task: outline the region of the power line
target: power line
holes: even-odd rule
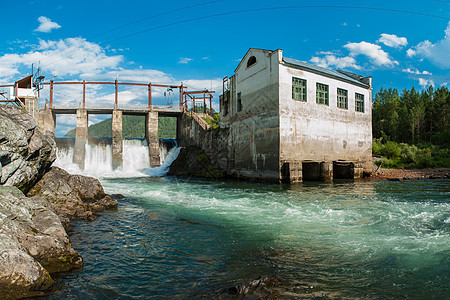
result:
[[[438,2],[450,4],[450,2],[439,0],[435,0],[433,1]]]
[[[441,16],[424,13],[419,12],[395,9],[360,6],[350,6],[328,5],[302,5],[298,6],[284,6],[264,8],[251,9],[234,11],[221,13],[213,14],[186,19],[162,25],[156,26],[119,37],[108,41],[97,44],[92,48],[106,43],[110,43],[147,32],[156,30],[168,27],[185,23],[218,17],[249,13],[256,12],[273,11],[278,10],[297,9],[320,8],[350,9],[355,9],[390,12],[408,14],[423,16],[428,17],[437,18],[446,20],[450,20],[450,18]],[[62,58],[45,65],[44,67],[60,61],[65,58]]]
[[[203,6],[219,2],[222,2],[226,0],[214,0],[216,1],[212,1],[200,3],[183,7],[168,11],[160,13],[147,17],[136,20],[119,26],[113,28],[95,35],[89,37],[88,39],[93,39],[95,38],[118,30],[138,23],[154,18],[170,14],[176,12],[196,7]],[[57,51],[46,57],[43,61],[47,60],[48,58],[63,52],[67,50],[68,49],[62,49],[64,50]],[[81,45],[83,43],[77,43],[73,46]]]

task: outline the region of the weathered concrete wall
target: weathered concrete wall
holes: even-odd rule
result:
[[[87,110],[83,109],[77,109],[77,123],[76,130],[75,145],[73,161],[81,168],[79,169],[85,169],[85,153],[86,151],[85,146],[87,141],[88,135],[88,117]]]
[[[32,115],[33,118],[36,122],[38,119],[38,113],[39,115],[38,106],[38,98],[34,97],[24,97],[23,100],[25,107],[27,111],[30,115]]]
[[[123,166],[123,152],[122,129],[122,111],[118,110],[114,110],[112,116],[112,165],[113,169],[116,169]]]
[[[158,123],[158,112],[149,111],[146,116],[145,127],[146,138],[148,143],[150,163],[151,167],[155,167],[160,166],[160,153],[159,146]]]
[[[372,139],[371,90],[363,87],[303,70],[290,67],[280,64],[280,88],[279,92],[280,102],[280,166],[287,162],[296,166],[297,172],[291,175],[291,181],[301,181],[301,161],[327,162],[324,176],[328,179],[332,179],[332,162],[341,160],[355,163],[355,177],[362,175],[363,170],[371,171],[372,147]],[[292,99],[292,76],[307,80],[307,102]],[[329,105],[316,104],[316,82],[329,85]],[[337,88],[348,90],[348,109],[337,108]],[[355,112],[355,93],[364,94],[364,112]]]
[[[198,120],[198,118],[193,117],[189,114],[184,114],[178,118],[177,126],[178,130],[177,129],[178,134],[177,138],[182,146],[185,147],[194,146],[202,149],[208,156],[212,164],[216,166],[226,173],[230,166],[229,165],[228,155],[229,151],[228,146],[228,129],[217,129],[213,130]]]
[[[229,128],[228,142],[229,148],[228,158],[229,162],[227,172],[236,177],[273,181],[279,181],[279,120],[278,97],[278,67],[281,51],[259,51],[249,50],[235,72],[235,76],[231,80],[229,103],[229,111],[227,115],[221,115],[221,126]],[[247,62],[253,55],[256,59],[256,63],[247,67]],[[240,98],[242,104],[238,104]]]
[[[48,108],[40,111],[39,110],[37,124],[38,122],[38,127],[42,134],[47,135],[54,137],[55,136],[56,116],[52,114],[54,113]]]

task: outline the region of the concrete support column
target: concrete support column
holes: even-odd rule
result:
[[[47,135],[54,137],[55,135],[56,117],[52,112],[50,109],[45,109],[43,110],[38,112],[38,118],[37,122],[38,126],[39,129],[42,134]]]
[[[326,161],[328,162],[321,162],[321,170],[322,176],[324,180],[333,180],[333,162],[332,162]]]
[[[123,153],[122,130],[122,111],[114,110],[112,116],[112,165],[113,169],[121,168],[123,164]]]
[[[24,102],[25,108],[30,115],[32,115],[33,119],[36,121],[38,121],[38,98],[32,97],[25,97]]]
[[[159,145],[158,122],[158,112],[151,111],[147,113],[145,125],[146,126],[145,131],[149,149],[150,164],[152,168],[153,167],[160,166],[160,154]]]
[[[76,129],[75,146],[73,160],[81,169],[85,169],[85,151],[86,153],[85,147],[88,137],[88,117],[87,110],[83,109],[77,109],[77,124]]]

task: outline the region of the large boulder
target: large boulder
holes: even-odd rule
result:
[[[43,295],[43,291],[49,288],[54,282],[50,275],[52,273],[66,271],[82,266],[82,258],[72,247],[68,236],[57,215],[47,208],[44,200],[26,198],[21,191],[14,187],[0,187],[0,294],[3,299],[14,299],[33,296]]]
[[[31,115],[24,110],[13,106],[0,106],[0,185],[15,186],[26,193],[49,169],[56,158],[56,147],[54,139],[48,136],[42,135],[38,130],[35,122]]]
[[[39,199],[44,199],[48,201],[51,209],[57,213],[63,220],[68,221],[68,219],[82,219],[91,220],[95,218],[95,213],[103,210],[117,207],[117,201],[105,193],[103,188],[98,179],[80,175],[72,175],[58,167],[52,167],[34,187],[28,192],[27,196]]]

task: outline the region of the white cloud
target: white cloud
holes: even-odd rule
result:
[[[216,96],[222,94],[222,86],[223,80],[219,78],[214,78],[216,79],[199,80],[193,79],[188,79],[183,81],[184,85],[188,86],[189,90],[206,90],[204,89],[212,90],[216,92]]]
[[[327,56],[321,58],[319,57],[312,57],[310,61],[311,62],[316,65],[326,68],[330,67],[345,68],[352,68],[358,70],[362,68],[356,64],[356,60],[352,57],[346,56],[348,57],[337,57],[334,55],[325,55]]]
[[[179,59],[178,63],[182,64],[186,64],[193,60],[192,58],[184,57],[183,57]]]
[[[348,24],[345,22],[340,25],[344,26],[347,26]]]
[[[407,56],[409,57],[413,57],[416,53],[416,51],[412,49],[408,49],[407,52]]]
[[[430,86],[430,85],[434,86],[434,84],[433,80],[429,79],[420,78],[418,79],[419,81],[419,85],[423,86],[422,87],[422,88],[426,88]]]
[[[418,56],[425,58],[431,61],[435,65],[440,68],[445,69],[450,69],[450,21],[445,31],[445,37],[441,40],[434,44],[427,40],[421,42],[413,48],[408,49],[407,53],[409,57]]]
[[[420,75],[432,75],[432,73],[427,71],[423,71],[421,72],[417,69],[413,70],[415,69],[408,68],[406,69],[401,70],[406,73]]]
[[[399,37],[393,34],[390,34],[382,33],[380,38],[377,42],[381,43],[389,47],[398,48],[408,45],[407,38],[403,37]]]
[[[390,59],[388,53],[382,50],[381,46],[363,41],[359,43],[347,43],[344,47],[350,51],[350,56],[355,57],[353,56],[363,55],[369,57],[374,64],[378,66],[385,66],[390,67],[394,65],[398,65],[398,62]]]
[[[38,19],[38,20],[40,23],[39,27],[34,30],[34,31],[41,32],[49,33],[50,32],[54,29],[57,29],[61,27],[60,25],[55,22],[52,22],[49,18],[42,16],[41,15]]]
[[[123,61],[123,56],[119,55],[112,56],[108,56],[102,48],[97,44],[89,42],[82,38],[67,38],[67,39],[55,41],[48,41],[40,40],[38,45],[31,51],[21,54],[6,54],[0,57],[0,67],[4,72],[0,73],[0,77],[6,77],[20,73],[21,69],[25,68],[29,69],[31,65],[40,62],[41,70],[45,73],[61,77],[66,75],[72,77],[76,75],[87,74],[99,74],[104,72],[105,70],[118,67],[119,63]]]

